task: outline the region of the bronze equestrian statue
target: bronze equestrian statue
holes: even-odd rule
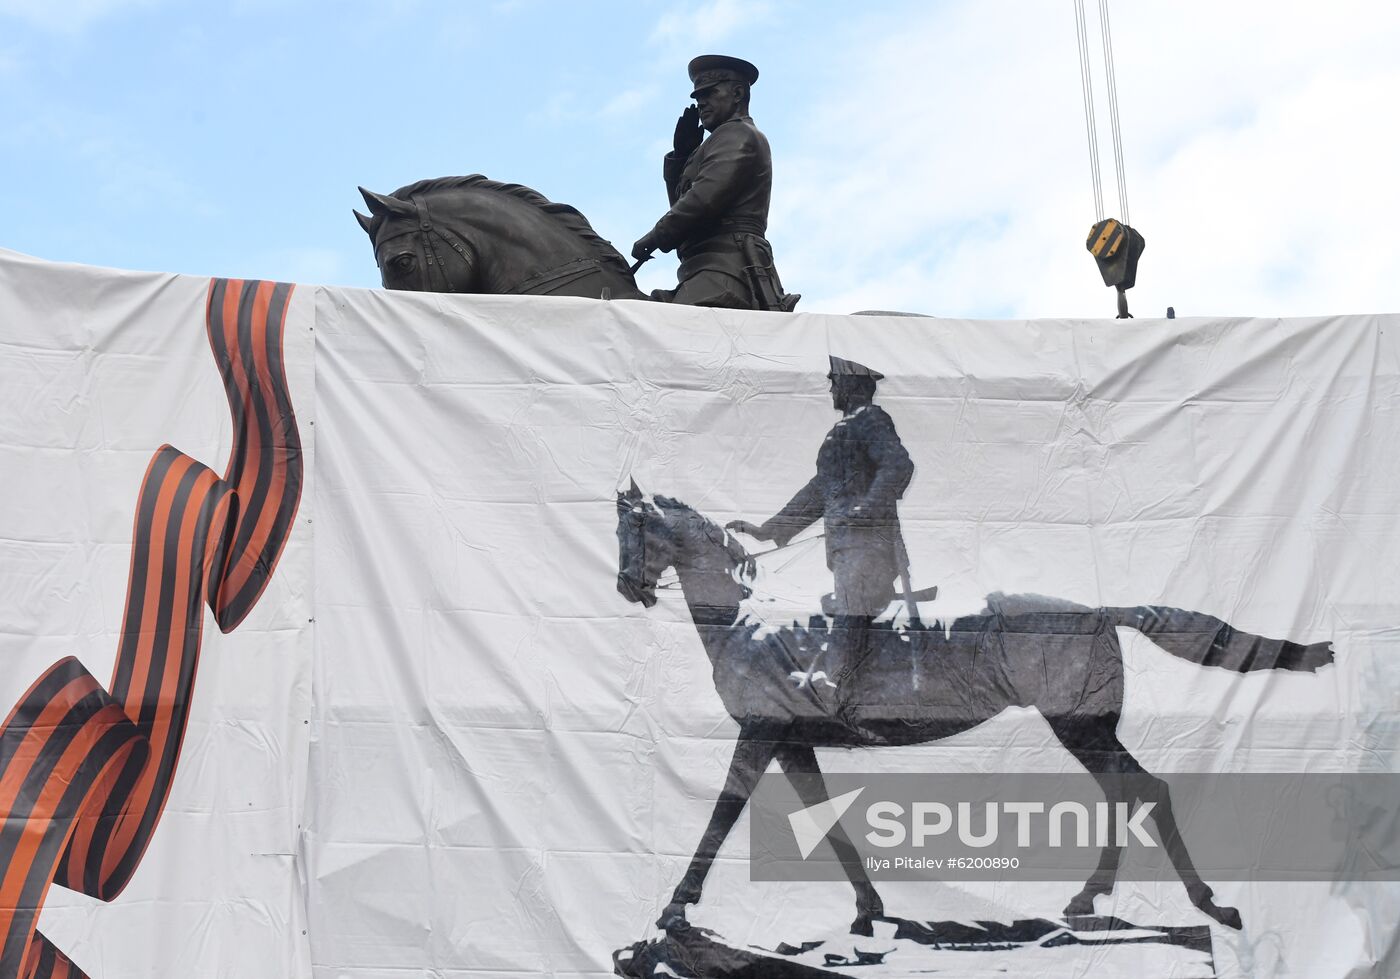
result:
[[[427,292],[579,296],[593,298],[644,299],[623,256],[593,230],[586,218],[571,206],[555,203],[527,187],[495,181],[478,174],[418,181],[384,196],[360,188],[371,214],[355,214],[372,241],[385,289]]]
[[[554,295],[623,299],[655,299],[688,304],[791,310],[799,297],[782,294],[765,234],[771,183],[771,159],[767,142],[747,116],[748,90],[758,70],[738,60],[706,55],[690,64],[699,107],[687,110],[665,167],[673,207],[643,240],[662,250],[681,249],[681,283],[677,290],[659,290],[649,298],[639,290],[625,258],[573,207],[552,201],[532,189],[475,175],[422,180],[383,196],[360,188],[370,213],[355,216],[372,241],[383,284],[388,289],[455,293]],[[700,136],[701,125],[712,133],[707,140]]]
[[[768,141],[749,115],[750,91],[760,72],[752,63],[728,56],[706,55],[693,59],[688,66],[696,105],[686,108],[676,124],[672,151],[664,157],[663,173],[671,207],[633,247],[631,256],[641,262],[655,252],[677,250],[680,260],[677,289],[653,291],[653,299],[684,304],[720,307],[791,311],[799,297],[783,294],[766,234],[772,184],[772,159]]]

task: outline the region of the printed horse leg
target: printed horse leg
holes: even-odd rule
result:
[[[873,920],[884,917],[883,903],[867,874],[859,855],[839,821],[828,833],[827,838],[856,892],[857,915],[850,928],[850,933],[869,937],[873,935]],[[788,742],[778,747],[777,755],[778,760],[793,787],[797,792],[805,806],[811,807],[829,801],[829,795],[813,749],[807,745]]]
[[[1050,723],[1058,738],[1093,776],[1117,776],[1098,780],[1109,803],[1142,801],[1152,803],[1151,816],[1167,853],[1194,906],[1221,925],[1238,930],[1243,927],[1238,909],[1215,904],[1212,890],[1201,878],[1190,857],[1175,818],[1167,783],[1146,770],[1119,740],[1116,732],[1118,714],[1106,714],[1084,719],[1054,719]],[[1121,847],[1106,847],[1098,869],[1066,909],[1065,914],[1092,914],[1094,897],[1111,892],[1114,885]]]
[[[1194,866],[1175,818],[1168,785],[1164,780],[1151,774],[1139,766],[1140,777],[1134,779],[1136,800],[1154,804],[1151,814],[1165,849],[1194,906],[1221,925],[1237,930],[1242,929],[1242,920],[1237,908],[1215,904],[1212,890],[1202,879]],[[1136,765],[1136,761],[1123,749],[1124,755]]]
[[[1065,915],[1091,916],[1095,914],[1094,900],[1099,896],[1110,894],[1115,887],[1118,870],[1124,848],[1114,843],[1101,848],[1099,864],[1079,892],[1072,898],[1064,910]],[[1080,750],[1073,735],[1067,735],[1059,724],[1052,722],[1052,728],[1065,746],[1093,776],[1099,776],[1102,757],[1099,753]],[[1096,779],[1104,792],[1106,801],[1112,808],[1118,801],[1129,801],[1121,796],[1119,780],[1114,779]]]
[[[667,931],[687,929],[686,906],[698,902],[708,872],[718,851],[748,802],[759,779],[774,756],[777,746],[772,740],[760,740],[741,731],[722,792],[714,807],[710,820],[690,865],[657,922],[658,927]]]

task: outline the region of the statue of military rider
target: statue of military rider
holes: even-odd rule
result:
[[[873,401],[876,385],[883,375],[858,363],[831,356],[829,375],[833,407],[844,414],[826,436],[817,454],[815,475],[778,514],[759,526],[740,520],[729,523],[729,529],[783,545],[820,518],[824,521],[827,566],[834,572],[834,588],[828,612],[834,616],[831,677],[839,684],[863,659],[870,622],[887,608],[896,595],[895,579],[908,572],[896,505],[912,479],[914,467],[889,415]]]
[[[758,69],[745,60],[710,54],[690,61],[689,72],[697,105],[686,108],[677,123],[672,151],[665,156],[663,170],[671,209],[633,246],[632,256],[642,261],[654,251],[679,250],[678,288],[652,292],[655,299],[690,305],[791,311],[800,297],[783,293],[766,235],[772,180],[771,153],[768,142],[749,116],[749,90],[758,77]]]

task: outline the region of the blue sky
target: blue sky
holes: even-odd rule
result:
[[[774,147],[776,177],[771,236],[784,279],[810,309],[904,308],[952,316],[1106,316],[1113,307],[1082,244],[1093,217],[1070,0],[954,0],[858,5],[820,2],[499,2],[185,3],[157,0],[0,1],[0,246],[50,259],[133,268],[371,286],[379,280],[366,239],[350,216],[359,183],[384,192],[422,177],[473,172],[526,184],[583,210],[623,252],[665,209],[659,162],[688,89],[683,66],[697,52],[737,53],[760,65],[753,114]],[[1132,219],[1149,239],[1133,310],[1159,316],[1170,302],[1183,314],[1280,315],[1397,310],[1395,138],[1384,124],[1400,98],[1400,5],[1332,4],[1119,0],[1111,7]],[[674,262],[648,265],[642,285],[668,285]],[[1117,212],[1107,152],[1107,210]]]

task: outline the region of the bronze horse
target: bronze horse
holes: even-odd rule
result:
[[[635,485],[617,495],[618,591],[630,601],[653,606],[660,577],[672,567],[712,666],[717,693],[740,729],[728,777],[692,861],[657,924],[665,930],[684,929],[686,906],[699,901],[708,869],[770,762],[776,759],[808,807],[827,799],[813,747],[893,746],[931,742],[972,728],[1012,707],[1036,707],[1060,742],[1097,779],[1109,802],[1151,802],[1159,837],[1193,904],[1216,922],[1238,930],[1242,924],[1236,909],[1217,905],[1192,863],[1176,824],[1166,783],[1145,770],[1117,737],[1124,700],[1124,673],[1118,627],[1135,629],[1178,658],[1239,673],[1275,670],[1314,672],[1333,661],[1331,643],[1301,644],[1243,633],[1214,616],[1161,606],[1091,608],[1044,596],[990,596],[983,612],[934,628],[876,626],[863,664],[851,676],[839,711],[817,698],[812,685],[797,682],[829,636],[825,626],[793,627],[763,634],[740,614],[748,589],[741,579],[752,560],[730,533],[681,502],[660,496],[648,500]],[[827,836],[857,893],[857,914],[851,932],[869,936],[884,907],[840,824]],[[1106,846],[1097,869],[1064,911],[1068,915],[1092,915],[1095,897],[1112,891],[1122,850]],[[917,682],[919,670],[938,682]]]
[[[574,207],[553,202],[528,187],[491,180],[481,175],[420,180],[384,196],[360,188],[371,214],[354,213],[371,239],[384,286],[389,289],[457,293],[577,296],[592,298],[645,299],[624,257],[594,231],[586,218]]]

